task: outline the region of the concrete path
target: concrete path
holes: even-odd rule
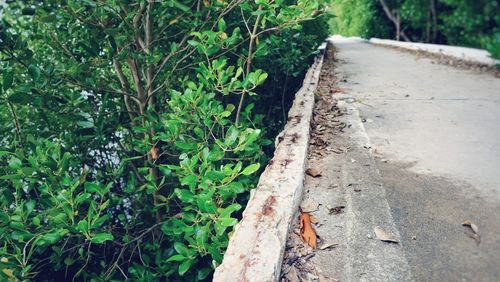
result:
[[[477,73],[438,64],[427,58],[420,58],[408,53],[369,44],[358,40],[336,39],[333,43],[336,49],[336,67],[337,85],[347,97],[355,99],[354,105],[365,128],[351,130],[350,135],[365,131],[375,165],[368,163],[379,175],[392,218],[399,233],[404,255],[410,267],[413,279],[420,281],[500,281],[500,79],[486,73]],[[461,225],[464,220],[472,220],[479,228],[480,241],[471,238],[472,232]],[[342,173],[354,176],[361,172],[357,167]],[[370,203],[366,203],[365,209],[370,209]]]

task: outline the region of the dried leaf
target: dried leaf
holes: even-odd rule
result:
[[[326,242],[322,244],[319,248],[320,250],[324,250],[329,248],[334,247],[338,245],[338,243],[332,242]]]
[[[338,214],[343,213],[343,208],[344,210],[345,206],[341,206],[331,207],[331,205],[327,205],[326,207],[328,211],[329,214]]]
[[[400,242],[398,240],[394,238],[394,236],[388,233],[378,226],[377,225],[374,229],[375,234],[378,239],[385,242],[398,243]]]
[[[310,215],[307,213],[301,212],[300,217],[300,228],[302,240],[315,250],[317,246],[317,237],[316,233],[311,224]]]
[[[317,177],[321,176],[321,171],[317,169],[313,168],[309,168],[306,170],[306,174],[307,174],[313,177]]]
[[[3,267],[2,271],[6,276],[10,278],[14,278],[13,270],[12,269],[4,268]]]
[[[474,233],[475,234],[469,236],[475,240],[477,245],[479,245],[481,241],[481,239],[478,233],[478,227],[473,222],[469,220],[465,220],[462,224],[464,226],[468,226]]]
[[[300,207],[302,212],[308,213],[313,212],[318,210],[319,206],[319,204],[313,200],[309,198],[308,198],[301,203]]]
[[[153,146],[150,151],[150,154],[153,160],[157,160],[159,156],[158,153],[159,149],[157,148],[159,147]]]
[[[473,222],[469,220],[465,220],[462,224],[463,226],[467,226],[471,228],[474,233],[477,234],[478,232],[478,228]]]

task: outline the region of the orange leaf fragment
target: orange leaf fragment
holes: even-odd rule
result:
[[[153,146],[150,151],[151,156],[153,160],[157,160],[159,156],[158,154],[159,150],[158,147],[154,146]]]
[[[311,224],[311,215],[307,213],[301,212],[299,217],[300,221],[300,231],[302,239],[307,244],[314,249],[316,249],[317,245],[317,237],[316,233]]]

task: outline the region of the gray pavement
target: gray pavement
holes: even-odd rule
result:
[[[349,134],[366,134],[372,156],[375,161],[366,163],[377,175],[377,180],[384,189],[391,216],[400,235],[402,250],[410,267],[413,279],[420,281],[500,281],[500,80],[487,73],[479,73],[438,64],[427,58],[417,57],[411,54],[354,40],[337,40],[333,42],[336,49],[336,73],[338,84],[344,94],[355,99],[353,105],[359,113],[364,129],[349,128]],[[465,220],[471,220],[479,227],[480,243],[470,237],[471,232],[460,224]],[[357,167],[354,171],[351,165],[345,165],[343,174],[354,175],[364,172]],[[371,207],[349,207],[354,216],[364,216],[363,210]],[[343,252],[343,260],[351,254]],[[378,280],[374,276],[366,280]],[[357,280],[352,276],[346,280]],[[376,207],[373,212],[381,211]]]

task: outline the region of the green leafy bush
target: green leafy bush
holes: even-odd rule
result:
[[[371,0],[334,0],[332,3],[332,12],[334,16],[330,21],[332,33],[347,36],[357,36],[365,38],[376,37],[384,38],[389,36],[390,24],[385,18],[384,14],[378,7],[377,1]]]
[[[465,0],[443,0],[443,12],[441,16],[443,22],[440,29],[450,44],[482,48],[489,50],[494,57],[500,58],[500,3],[495,0],[483,0],[479,1]]]
[[[366,38],[375,37],[395,39],[396,30],[394,23],[390,21],[384,11],[382,2],[386,4],[389,11],[396,17],[400,19],[401,28],[410,41],[414,41],[465,46],[486,49],[495,57],[500,58],[499,48],[500,44],[500,23],[499,2],[495,0],[444,0],[440,1],[432,0],[355,0],[351,1],[343,0],[334,0],[331,9],[335,17],[329,22],[333,33],[348,36],[360,36]]]
[[[209,279],[214,267],[220,263],[230,235],[248,198],[248,192],[257,185],[258,174],[272,148],[270,140],[279,129],[294,92],[317,46],[327,35],[326,17],[322,16],[324,3],[320,1],[211,1],[51,1],[11,1],[3,12],[0,52],[0,117],[0,279],[53,281],[60,280],[118,280],[149,281]]]

